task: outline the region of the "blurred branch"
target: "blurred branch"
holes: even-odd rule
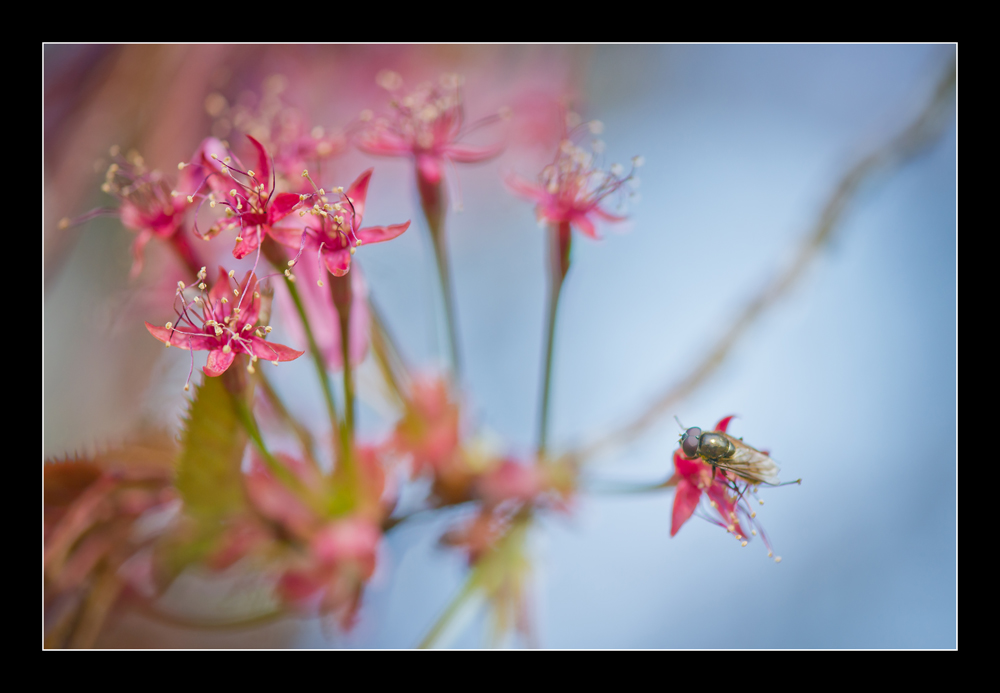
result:
[[[674,409],[677,404],[695,391],[716,371],[738,341],[762,313],[788,292],[836,229],[844,212],[866,182],[880,171],[901,168],[942,136],[951,120],[956,79],[956,63],[953,57],[944,70],[932,95],[922,110],[899,134],[858,161],[842,178],[827,201],[812,230],[804,239],[792,263],[747,304],[730,328],[688,376],[670,387],[633,421],[568,454],[575,459],[581,461],[627,443]]]

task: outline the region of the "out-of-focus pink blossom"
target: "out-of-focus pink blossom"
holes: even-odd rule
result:
[[[458,141],[475,129],[498,120],[503,116],[498,114],[464,127],[464,107],[462,102],[461,77],[454,75],[442,75],[437,85],[424,83],[408,94],[399,93],[403,84],[402,78],[395,72],[384,70],[377,77],[378,84],[393,94],[392,106],[393,111],[389,116],[370,117],[357,139],[358,147],[368,153],[376,155],[412,157],[415,161],[418,175],[422,183],[437,186],[443,178],[446,162],[470,163],[484,161],[498,155],[504,148],[503,143],[484,146],[475,146]]]
[[[607,172],[599,166],[599,153],[604,144],[594,141],[594,153],[576,145],[573,140],[586,125],[592,134],[598,134],[604,129],[599,121],[592,121],[568,132],[561,143],[555,160],[541,172],[537,182],[532,182],[513,174],[507,176],[506,183],[513,192],[536,203],[536,213],[539,223],[552,225],[569,224],[588,237],[599,238],[595,225],[596,221],[613,222],[625,221],[626,217],[608,212],[602,205],[609,197],[623,192],[627,182],[635,180],[634,170],[643,163],[641,157],[633,157],[631,170],[625,176],[623,167],[614,163]]]
[[[424,375],[416,378],[411,383],[406,404],[406,412],[397,425],[392,441],[395,451],[411,456],[414,477],[429,472],[441,472],[450,463],[458,451],[460,412],[458,404],[452,395],[450,386],[444,378]]]
[[[249,271],[238,287],[234,287],[233,276],[220,266],[218,279],[210,291],[206,291],[204,267],[199,274],[197,288],[201,293],[189,301],[185,296],[186,286],[180,281],[177,292],[180,308],[174,307],[178,317],[176,324],[169,322],[163,327],[145,323],[148,331],[157,339],[167,345],[189,350],[208,350],[209,354],[204,373],[211,377],[219,376],[229,368],[238,353],[248,354],[251,358],[250,370],[258,358],[273,362],[294,360],[304,353],[283,345],[267,342],[264,338],[271,327],[257,325],[261,305],[256,276]]]
[[[192,252],[185,239],[178,234],[184,225],[186,212],[189,207],[187,196],[195,192],[198,182],[190,175],[182,174],[176,189],[171,188],[168,179],[158,171],[147,170],[143,158],[134,151],[123,157],[116,148],[112,148],[113,160],[106,173],[106,179],[100,188],[120,201],[119,216],[124,226],[138,234],[132,246],[133,260],[130,277],[134,279],[141,272],[144,262],[144,248],[152,238],[173,241],[189,266],[194,263]]]
[[[313,200],[313,206],[300,211],[298,216],[292,216],[270,230],[272,237],[281,244],[297,250],[303,249],[305,256],[302,261],[324,263],[329,272],[338,277],[345,275],[350,269],[351,259],[358,247],[365,243],[375,243],[387,241],[397,237],[408,229],[410,222],[382,227],[361,227],[366,204],[367,192],[373,169],[369,169],[358,177],[345,193],[342,188],[336,188],[328,193],[324,188],[301,198]]]

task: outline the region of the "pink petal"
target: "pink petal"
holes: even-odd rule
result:
[[[607,212],[598,206],[594,206],[590,211],[605,221],[612,222],[619,222],[626,221],[629,217],[616,215]]]
[[[263,184],[266,190],[271,190],[270,169],[270,157],[261,143],[252,136],[246,135],[256,150],[258,157],[258,162],[257,167],[253,169],[254,177],[258,184]]]
[[[152,232],[148,230],[140,232],[134,241],[132,245],[133,263],[130,271],[129,278],[134,280],[140,273],[144,264],[143,255],[143,251],[145,246],[152,237]]]
[[[257,321],[260,311],[261,301],[260,297],[252,295],[257,289],[258,281],[252,270],[248,270],[239,288],[240,292],[240,297],[235,299],[234,304],[240,306],[241,310],[235,329],[241,330],[245,324],[255,325]],[[250,301],[246,298],[249,292],[251,296]]]
[[[361,225],[365,207],[367,193],[370,180],[374,169],[370,168],[361,174],[351,185],[345,194],[351,201],[354,211],[354,224],[353,226],[356,230]]]
[[[255,226],[241,229],[240,234],[241,240],[237,242],[233,250],[233,255],[235,259],[240,259],[256,251],[260,244],[264,231],[260,226]]]
[[[280,344],[268,342],[261,338],[254,335],[249,338],[251,351],[255,355],[260,359],[270,361],[290,361],[295,359],[304,354],[304,351],[298,351],[286,346]]]
[[[356,233],[357,237],[365,244],[383,242],[396,238],[408,229],[410,221],[400,224],[392,225],[385,227],[370,227],[359,229]]]
[[[217,307],[222,305],[220,302],[223,297],[228,298],[231,294],[231,289],[227,272],[222,266],[219,266],[219,273],[218,278],[211,288],[209,293],[209,297],[213,305]]]
[[[235,357],[235,352],[231,351],[227,354],[220,348],[210,351],[205,367],[203,369],[206,375],[212,377],[217,377],[227,370],[232,363]]]
[[[686,480],[683,479],[678,482],[672,512],[671,537],[675,536],[683,524],[691,517],[698,505],[702,491]]]
[[[600,239],[592,222],[584,215],[580,214],[573,216],[570,220],[572,225],[576,227],[580,231],[589,237],[595,239]]]
[[[500,144],[485,146],[475,146],[464,144],[452,144],[447,146],[445,150],[447,156],[456,162],[465,163],[473,163],[483,161],[494,157],[500,154],[504,149],[505,145],[501,143]]]
[[[187,350],[211,350],[216,348],[218,344],[217,340],[207,335],[195,335],[185,334],[184,331],[177,329],[170,329],[145,322],[146,328],[155,338],[164,343],[169,343],[174,346]]]
[[[293,193],[280,193],[271,199],[268,211],[268,223],[272,224],[288,215],[300,201],[298,195]]]
[[[358,146],[361,150],[373,155],[394,156],[409,155],[412,151],[412,146],[404,139],[396,135],[383,131],[378,131],[373,134],[367,134],[359,141]]]
[[[351,260],[351,255],[348,248],[340,248],[342,249],[330,250],[324,249],[323,253],[323,258],[328,270],[336,276],[344,276],[350,270]]]
[[[542,187],[534,184],[514,174],[506,176],[504,181],[508,188],[513,192],[518,195],[537,202],[543,202],[551,196]]]
[[[723,432],[727,431],[728,426],[733,418],[735,418],[735,415],[730,415],[720,420],[717,424],[714,430]]]
[[[274,226],[268,227],[268,233],[275,241],[297,251],[301,247],[304,230],[308,225],[305,221],[296,216],[291,219],[286,219]],[[307,234],[305,241],[305,247],[311,247],[310,238]]]

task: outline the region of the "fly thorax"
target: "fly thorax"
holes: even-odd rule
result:
[[[731,442],[723,436],[715,433],[706,433],[701,436],[698,453],[703,457],[712,460],[717,460],[731,455],[735,450]]]

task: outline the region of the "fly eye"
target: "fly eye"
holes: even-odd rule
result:
[[[684,454],[689,458],[693,458],[697,456],[698,449],[701,432],[701,428],[690,428],[685,433],[682,440],[681,447]]]

